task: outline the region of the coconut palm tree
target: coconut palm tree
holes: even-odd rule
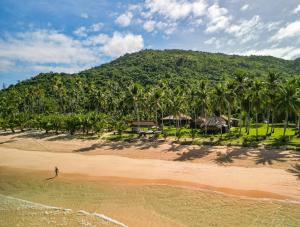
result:
[[[283,112],[285,113],[284,128],[283,136],[287,135],[286,134],[286,130],[288,125],[288,122],[289,112],[299,113],[298,112],[300,108],[300,103],[299,88],[290,83],[287,83],[287,84],[280,87],[280,91],[279,98],[277,102],[277,108]]]
[[[239,136],[241,136],[242,127],[243,117],[243,111],[246,112],[247,112],[247,106],[246,108],[244,107],[249,105],[244,105],[246,100],[247,100],[246,87],[247,89],[246,83],[248,79],[246,73],[242,71],[239,72],[237,72],[234,76],[234,82],[235,86],[234,88],[234,92],[238,106],[240,114],[239,117],[240,117],[239,124]]]
[[[264,100],[266,104],[267,112],[267,123],[266,136],[269,132],[269,128],[270,116],[271,118],[271,133],[275,132],[274,131],[274,122],[275,108],[274,110],[276,103],[275,103],[277,92],[278,94],[278,86],[280,81],[279,74],[278,74],[274,72],[269,72],[266,79],[266,83],[265,81],[267,91],[265,96]]]
[[[142,93],[142,86],[140,84],[136,83],[134,83],[130,88],[130,90],[131,100],[134,107],[134,111],[137,118],[138,124],[138,131],[140,128],[140,121],[139,104]]]
[[[65,112],[65,106],[66,92],[66,88],[62,80],[61,76],[54,76],[54,80],[53,89],[54,94],[56,94],[57,98],[59,101],[60,112],[63,113]]]
[[[204,80],[201,80],[198,85],[197,87],[198,87],[197,95],[199,99],[199,104],[201,111],[201,116],[207,119],[207,113],[209,109],[210,103],[210,98],[209,100],[210,95],[210,91],[208,85],[208,81]],[[207,127],[205,124],[205,136],[207,133]]]
[[[251,101],[253,109],[253,110],[255,113],[255,118],[256,136],[257,141],[258,139],[258,114],[260,113],[263,103],[263,83],[259,80],[257,79],[253,81],[251,88],[251,92],[250,97],[251,95]]]
[[[214,107],[217,112],[219,112],[219,116],[222,116],[222,113],[227,109],[228,105],[230,105],[227,99],[226,93],[227,91],[225,85],[222,83],[218,83],[215,87],[213,91],[213,101]],[[221,139],[223,135],[223,130],[221,126]]]
[[[234,90],[235,86],[235,85],[233,80],[227,79],[225,83],[225,96],[227,105],[227,109],[228,127],[230,130],[231,126],[231,114],[233,107],[234,109],[236,98]]]

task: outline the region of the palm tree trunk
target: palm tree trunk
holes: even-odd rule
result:
[[[288,112],[287,110],[285,114],[285,118],[284,131],[283,135],[285,138],[286,132],[286,131],[288,123]]]
[[[223,125],[221,125],[221,138],[222,140],[223,132]],[[220,116],[222,116],[222,113],[220,113]]]
[[[156,121],[155,119],[156,125],[158,125],[158,112],[156,107],[155,113],[155,117]]]
[[[179,134],[178,136],[179,128],[179,119],[177,119],[176,122],[176,135],[178,141],[179,139]]]
[[[135,104],[136,114],[137,119],[138,123],[138,132],[140,129],[140,120],[138,108],[137,104]]]
[[[271,133],[274,133],[274,111],[272,111],[272,115],[271,126]]]
[[[229,102],[228,105],[228,128],[230,132],[231,124],[231,110]]]
[[[239,126],[239,138],[241,136],[242,126],[242,121],[243,123],[242,116],[242,112],[240,113]]]
[[[206,123],[207,120],[207,116],[205,112],[205,135],[207,135],[207,121]]]
[[[267,119],[267,123],[266,136],[268,135],[269,127],[270,114],[270,110],[268,110]]]
[[[298,137],[300,137],[300,116],[298,116],[298,124],[297,122],[298,126]]]
[[[256,112],[255,116],[256,114],[256,140],[258,140],[258,115]]]
[[[194,129],[196,129],[196,124],[197,114],[195,108],[194,109],[194,114],[195,112],[194,121]]]
[[[246,133],[249,134],[249,122],[250,118],[249,120],[250,117],[248,112],[247,111],[246,122]]]
[[[162,128],[162,133],[164,129],[164,121],[163,123],[164,114],[162,108],[161,110],[162,114],[161,112],[162,116],[161,122]]]

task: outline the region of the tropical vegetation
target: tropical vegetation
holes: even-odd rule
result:
[[[256,129],[255,138],[259,139],[259,125],[264,122],[266,126],[264,136],[273,136],[275,123],[283,123],[284,127],[282,135],[285,139],[289,123],[293,123],[296,135],[300,136],[300,75],[299,59],[288,61],[271,57],[246,57],[178,50],[160,51],[147,50],[124,56],[110,63],[75,74],[63,74],[53,73],[41,74],[29,80],[23,81],[4,89],[0,90],[0,127],[5,130],[9,129],[13,132],[17,129],[33,128],[56,132],[68,132],[72,134],[79,132],[87,134],[115,130],[120,134],[127,129],[129,121],[153,120],[163,128],[164,124],[162,120],[164,116],[184,114],[195,120],[199,117],[205,117],[226,115],[229,119],[234,117],[239,119],[239,124],[235,131],[238,136],[249,135],[251,125]],[[190,125],[182,125],[178,121],[174,126],[178,137],[183,127],[192,128],[193,138],[197,130],[200,135],[207,135],[206,129]]]

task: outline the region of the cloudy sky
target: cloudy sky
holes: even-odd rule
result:
[[[98,65],[116,58],[126,53],[131,53],[145,48],[160,49],[186,49],[233,54],[252,55],[270,55],[286,59],[294,59],[300,56],[300,0],[178,0],[50,0],[0,0],[0,83],[10,84],[28,78],[40,72],[75,72]]]

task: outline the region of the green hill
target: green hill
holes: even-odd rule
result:
[[[250,57],[234,55],[228,55],[216,53],[209,53],[194,51],[172,50],[145,50],[137,53],[125,55],[109,63],[79,73],[79,75],[96,80],[111,79],[119,81],[126,80],[132,80],[141,84],[154,83],[158,80],[163,79],[180,82],[184,82],[196,79],[204,78],[216,80],[220,79],[224,75],[232,75],[238,71],[243,70],[253,74],[265,74],[269,71],[274,71],[282,73],[286,76],[300,74],[300,59],[294,61],[290,61],[268,56],[250,56]]]
[[[109,79],[122,84],[127,81],[131,81],[140,83],[144,85],[148,84],[152,84],[160,80],[166,80],[176,84],[185,84],[195,80],[206,78],[212,80],[218,80],[225,76],[231,76],[241,70],[255,76],[264,76],[270,71],[274,71],[281,74],[285,77],[293,76],[300,73],[300,58],[293,60],[285,60],[268,56],[247,56],[229,55],[217,53],[210,53],[194,51],[174,50],[146,50],[131,54],[127,54],[115,60],[97,67],[92,68],[81,72],[77,74],[63,74],[51,73],[41,74],[29,80],[17,84],[16,87],[27,84],[38,84],[44,87],[50,87],[53,81],[52,79],[54,75],[61,75],[67,83],[73,77],[79,77],[89,83],[93,81],[97,84],[102,84]]]

